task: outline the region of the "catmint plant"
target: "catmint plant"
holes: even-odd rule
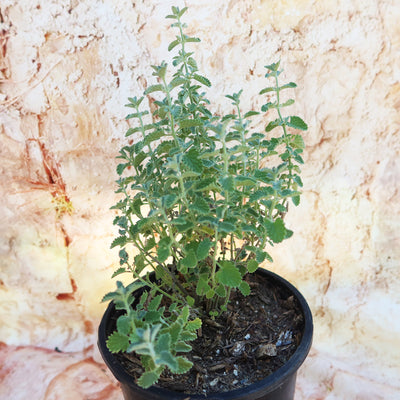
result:
[[[134,282],[127,286],[118,281],[116,290],[106,295],[102,301],[114,300],[116,310],[123,310],[107,343],[110,352],[135,352],[140,356],[145,371],[137,383],[145,389],[156,382],[165,368],[175,373],[186,373],[193,364],[183,355],[191,350],[190,341],[195,340],[203,318],[216,318],[226,310],[232,291],[239,291],[246,297],[251,289],[245,278],[246,274],[255,272],[264,261],[273,261],[265,249],[290,237],[293,233],[285,226],[284,219],[289,203],[299,205],[302,184],[299,167],[303,162],[301,155],[304,148],[302,136],[295,131],[305,131],[308,127],[299,116],[283,116],[283,110],[293,104],[294,100],[281,101],[281,92],[297,87],[295,83],[279,84],[280,62],[266,65],[266,76],[271,85],[260,91],[267,99],[261,110],[243,113],[240,104],[241,91],[227,96],[235,112],[222,116],[214,114],[204,91],[212,83],[200,73],[192,51],[187,47],[201,40],[184,34],[185,24],[180,20],[187,8],[172,7],[172,14],[168,15],[177,31],[176,39],[170,43],[168,50],[174,52],[171,73],[165,62],[153,67],[154,84],[146,88],[143,97],[131,97],[127,106],[132,110],[126,119],[134,122],[125,134],[141,137],[133,144],[122,147],[119,156],[117,191],[122,197],[113,208],[119,212],[114,221],[119,233],[110,247],[119,247],[120,267],[112,277],[129,272]],[[251,118],[262,113],[266,119],[274,112],[276,118],[266,124],[264,132],[252,131]],[[145,106],[149,94],[156,97],[152,114]],[[142,287],[146,288],[138,299],[133,293]]]

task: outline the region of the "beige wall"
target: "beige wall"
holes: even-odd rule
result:
[[[200,0],[176,1],[82,0],[2,0],[0,7],[0,266],[0,340],[10,345],[30,345],[76,351],[95,343],[95,328],[105,305],[98,304],[104,292],[114,285],[109,279],[117,261],[116,252],[108,250],[113,234],[111,205],[115,202],[115,158],[128,125],[124,120],[126,97],[140,94],[152,80],[148,65],[171,59],[165,48],[174,35],[164,18],[173,4],[190,6],[186,19],[190,33],[203,39],[197,47],[197,61],[214,85],[208,94],[216,111],[230,108],[223,96],[244,87],[243,106],[248,109],[261,103],[254,97],[264,84],[264,66],[281,58],[286,80],[297,81],[295,112],[304,117],[310,127],[305,139],[304,195],[300,207],[291,210],[286,220],[295,233],[294,237],[272,252],[276,261],[271,267],[295,283],[309,299],[315,318],[314,351],[341,361],[341,369],[382,384],[400,385],[390,380],[400,375],[400,291],[399,274],[400,252],[400,141],[399,137],[400,79],[400,3],[396,0]]]

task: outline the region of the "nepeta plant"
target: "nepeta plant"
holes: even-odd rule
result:
[[[133,111],[126,117],[136,123],[126,132],[126,136],[139,133],[141,140],[120,150],[118,170],[118,192],[123,196],[114,207],[119,213],[114,222],[119,228],[119,236],[112,242],[112,247],[119,246],[120,266],[113,276],[127,272],[133,275],[134,282],[126,287],[119,281],[115,291],[107,294],[103,300],[113,300],[117,309],[125,311],[117,322],[117,329],[109,338],[107,344],[111,352],[128,351],[140,354],[145,371],[137,383],[147,388],[157,381],[165,366],[175,373],[187,372],[193,364],[180,354],[191,350],[190,341],[195,339],[203,317],[214,318],[226,311],[232,289],[238,290],[245,296],[250,293],[250,288],[244,277],[247,273],[254,273],[264,260],[272,261],[265,248],[291,236],[293,232],[285,227],[283,218],[288,209],[289,199],[295,205],[299,204],[302,182],[299,175],[304,141],[294,130],[307,130],[307,125],[297,116],[282,116],[282,109],[293,104],[293,100],[281,102],[281,92],[297,86],[292,82],[281,85],[279,81],[279,62],[266,66],[266,76],[273,84],[261,90],[260,95],[268,93],[269,101],[261,107],[262,114],[274,109],[278,116],[266,125],[264,133],[251,130],[251,118],[260,113],[256,111],[241,112],[240,101],[242,91],[226,96],[232,102],[235,112],[224,116],[215,115],[209,109],[210,103],[202,89],[211,86],[210,80],[199,73],[197,64],[187,45],[201,40],[186,35],[181,18],[187,9],[172,8],[172,14],[167,16],[178,31],[176,38],[169,46],[168,51],[179,49],[173,60],[174,74],[169,76],[166,63],[152,67],[156,83],[145,90],[144,95],[158,96],[152,114],[142,108],[144,97],[130,97],[128,106]],[[134,304],[133,292],[143,286],[148,287]],[[149,273],[155,271],[155,280]]]

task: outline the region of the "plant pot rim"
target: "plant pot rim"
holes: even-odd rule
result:
[[[280,368],[265,378],[242,388],[237,389],[225,392],[212,392],[205,394],[187,394],[166,389],[161,387],[152,386],[146,390],[136,385],[132,377],[115,358],[105,345],[106,341],[106,326],[115,308],[113,302],[110,302],[104,314],[98,329],[98,346],[101,354],[106,364],[119,382],[124,385],[128,385],[143,396],[147,393],[153,399],[199,400],[203,399],[214,400],[236,400],[245,399],[249,400],[258,398],[262,392],[266,394],[278,388],[284,381],[297,372],[307,356],[312,345],[313,327],[312,313],[305,299],[298,289],[285,279],[275,273],[260,267],[256,272],[270,279],[287,288],[296,298],[299,302],[304,318],[304,332],[300,343],[296,350],[288,361]],[[251,393],[257,396],[258,397],[251,397]]]

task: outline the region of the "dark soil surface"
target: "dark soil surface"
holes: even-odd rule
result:
[[[162,375],[157,385],[175,391],[191,394],[202,394],[227,391],[240,388],[265,378],[286,363],[295,351],[301,340],[304,323],[303,316],[296,299],[282,287],[271,285],[267,278],[253,274],[246,278],[252,289],[251,294],[245,297],[239,293],[233,293],[227,312],[216,320],[204,321],[198,339],[192,342],[193,351],[184,355],[194,363],[194,367],[187,373],[182,375],[173,375],[167,372]],[[116,355],[125,368],[135,379],[139,377],[143,370],[137,357],[133,354],[119,354]]]

